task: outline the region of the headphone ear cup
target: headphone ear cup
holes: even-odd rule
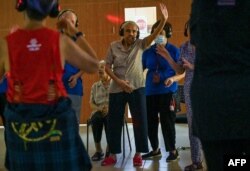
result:
[[[124,29],[120,29],[119,31],[119,35],[122,36],[124,36]]]
[[[78,27],[79,26],[78,17],[76,20],[75,27]]]
[[[139,39],[140,36],[140,31],[139,30],[137,31],[137,36],[136,36],[136,39]],[[138,28],[139,29],[139,28]]]
[[[172,36],[172,29],[170,27],[169,30],[167,34],[166,35],[167,38],[171,38]]]
[[[57,2],[52,8],[50,13],[49,16],[53,18],[56,18],[60,12],[60,8],[61,10],[59,3]]]
[[[16,7],[16,9],[20,12],[25,10],[26,8],[26,0],[17,0]]]

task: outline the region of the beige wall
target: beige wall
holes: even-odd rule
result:
[[[106,52],[110,42],[119,39],[118,32],[120,23],[111,23],[107,18],[108,15],[116,16],[119,18],[124,19],[124,8],[133,7],[145,7],[156,6],[158,2],[162,2],[166,4],[169,12],[169,21],[173,26],[173,36],[169,41],[177,46],[187,39],[183,35],[183,31],[185,23],[189,17],[190,9],[192,0],[164,0],[160,1],[152,0],[60,0],[60,2],[62,9],[69,8],[75,10],[78,15],[79,21],[79,30],[84,32],[86,35],[86,37],[97,52],[99,59],[105,58]],[[23,14],[18,12],[14,9],[15,5],[13,0],[3,0],[0,7],[0,14],[1,18],[0,27],[0,36],[2,37],[6,35],[11,27],[16,24],[20,25],[24,25],[24,18]],[[84,75],[84,89],[85,95],[84,95],[81,119],[81,123],[85,123],[91,111],[88,101],[89,101],[90,90],[92,85],[98,78],[96,73],[96,75]],[[52,28],[55,28],[56,19],[47,19],[47,25]],[[159,14],[159,10],[156,12]]]

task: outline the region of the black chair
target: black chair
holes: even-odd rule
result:
[[[122,130],[123,138],[123,157],[125,157],[125,130],[126,128],[127,134],[128,141],[129,143],[130,151],[131,153],[132,149],[130,138],[128,127],[126,119],[124,119],[124,122]],[[91,124],[91,119],[88,119],[87,122],[87,151],[89,154],[89,127]],[[123,127],[127,127],[125,128]]]

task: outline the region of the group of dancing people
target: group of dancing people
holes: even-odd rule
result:
[[[191,39],[184,43],[178,48],[168,41],[172,34],[172,26],[168,21],[168,11],[164,3],[158,3],[161,17],[153,26],[150,35],[140,40],[139,26],[133,21],[126,21],[120,25],[119,33],[120,39],[111,43],[108,49],[106,59],[99,61],[96,53],[86,39],[84,34],[78,30],[78,21],[77,14],[71,9],[60,11],[60,6],[58,0],[25,0],[16,2],[16,9],[25,15],[25,25],[12,30],[5,38],[0,40],[0,80],[1,110],[5,131],[6,154],[5,163],[6,168],[11,171],[44,170],[76,171],[91,170],[92,166],[91,161],[97,161],[102,160],[101,165],[106,166],[115,165],[117,161],[117,154],[121,153],[121,134],[126,106],[128,104],[131,113],[135,143],[135,153],[133,159],[133,166],[142,166],[144,160],[161,155],[162,151],[159,146],[158,130],[160,122],[166,152],[169,152],[165,162],[174,162],[180,157],[176,147],[176,136],[175,123],[176,113],[174,96],[178,87],[177,81],[185,77],[184,86],[184,91],[187,113],[192,164],[185,167],[185,171],[203,169],[202,148],[204,152],[208,170],[218,171],[223,169],[224,158],[225,154],[249,154],[249,138],[247,121],[249,94],[238,82],[230,82],[235,78],[241,83],[248,83],[249,77],[243,77],[244,73],[248,74],[249,68],[244,49],[249,45],[249,39],[245,39],[242,33],[248,34],[247,29],[250,24],[245,24],[245,20],[250,14],[246,12],[250,2],[236,2],[229,0],[215,2],[207,0],[199,4],[197,0],[193,1],[190,21],[185,24],[184,36],[191,34]],[[83,73],[92,74],[98,72],[100,80],[91,87],[90,105],[93,111],[90,120],[92,127],[96,150],[95,154],[90,158],[86,151],[79,133],[79,117],[83,89],[81,79]],[[226,20],[221,23],[211,20],[218,29],[225,25],[235,30],[234,25],[230,25],[227,16],[230,12],[233,21],[238,21],[236,16],[240,15],[243,19],[239,24],[242,32],[233,32],[240,37],[231,45],[223,45],[224,41],[213,41],[217,46],[212,47],[217,51],[207,51],[206,45],[213,40],[217,40],[216,34],[222,33],[220,29],[215,30],[207,22],[201,21],[199,17],[208,18],[210,11]],[[226,53],[229,60],[224,67],[217,68],[221,61],[212,57],[216,55],[224,59],[218,48],[239,47],[243,48],[241,58],[233,58],[238,54],[237,48]],[[46,27],[45,22],[47,16],[58,18],[57,31]],[[105,153],[101,146],[101,140],[103,127],[105,128],[107,143]],[[237,77],[238,63],[246,65],[241,78]],[[238,89],[238,100],[232,99],[227,93]],[[231,78],[227,71],[236,68],[235,77]],[[223,40],[230,40],[229,32],[223,32]],[[202,14],[202,10],[206,5],[210,6],[208,13]],[[210,38],[205,39],[207,32],[214,31]],[[218,80],[222,80],[225,87],[218,85]],[[206,125],[205,121],[209,121],[213,127]],[[233,104],[240,102],[240,109]],[[221,129],[222,133],[216,133],[216,128]],[[235,67],[231,67],[230,61],[234,61]],[[152,148],[150,152],[148,146],[148,139]],[[226,121],[220,116],[229,116]],[[232,83],[231,89],[227,86],[229,82]],[[237,13],[239,7],[243,15]],[[221,128],[219,122],[226,124]],[[143,71],[147,70],[145,79]],[[218,94],[211,93],[214,89]],[[222,110],[216,112],[216,107]],[[238,121],[235,125],[233,118]],[[201,94],[204,99],[200,100]],[[241,128],[237,127],[240,122]],[[224,11],[220,12],[222,6]],[[212,135],[210,129],[214,130]],[[207,109],[207,105],[212,108]],[[226,132],[230,133],[227,137]]]

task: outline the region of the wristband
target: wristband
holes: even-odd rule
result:
[[[72,35],[72,40],[76,42],[78,38],[78,37],[83,36],[85,35],[81,32],[77,32],[73,37]]]

